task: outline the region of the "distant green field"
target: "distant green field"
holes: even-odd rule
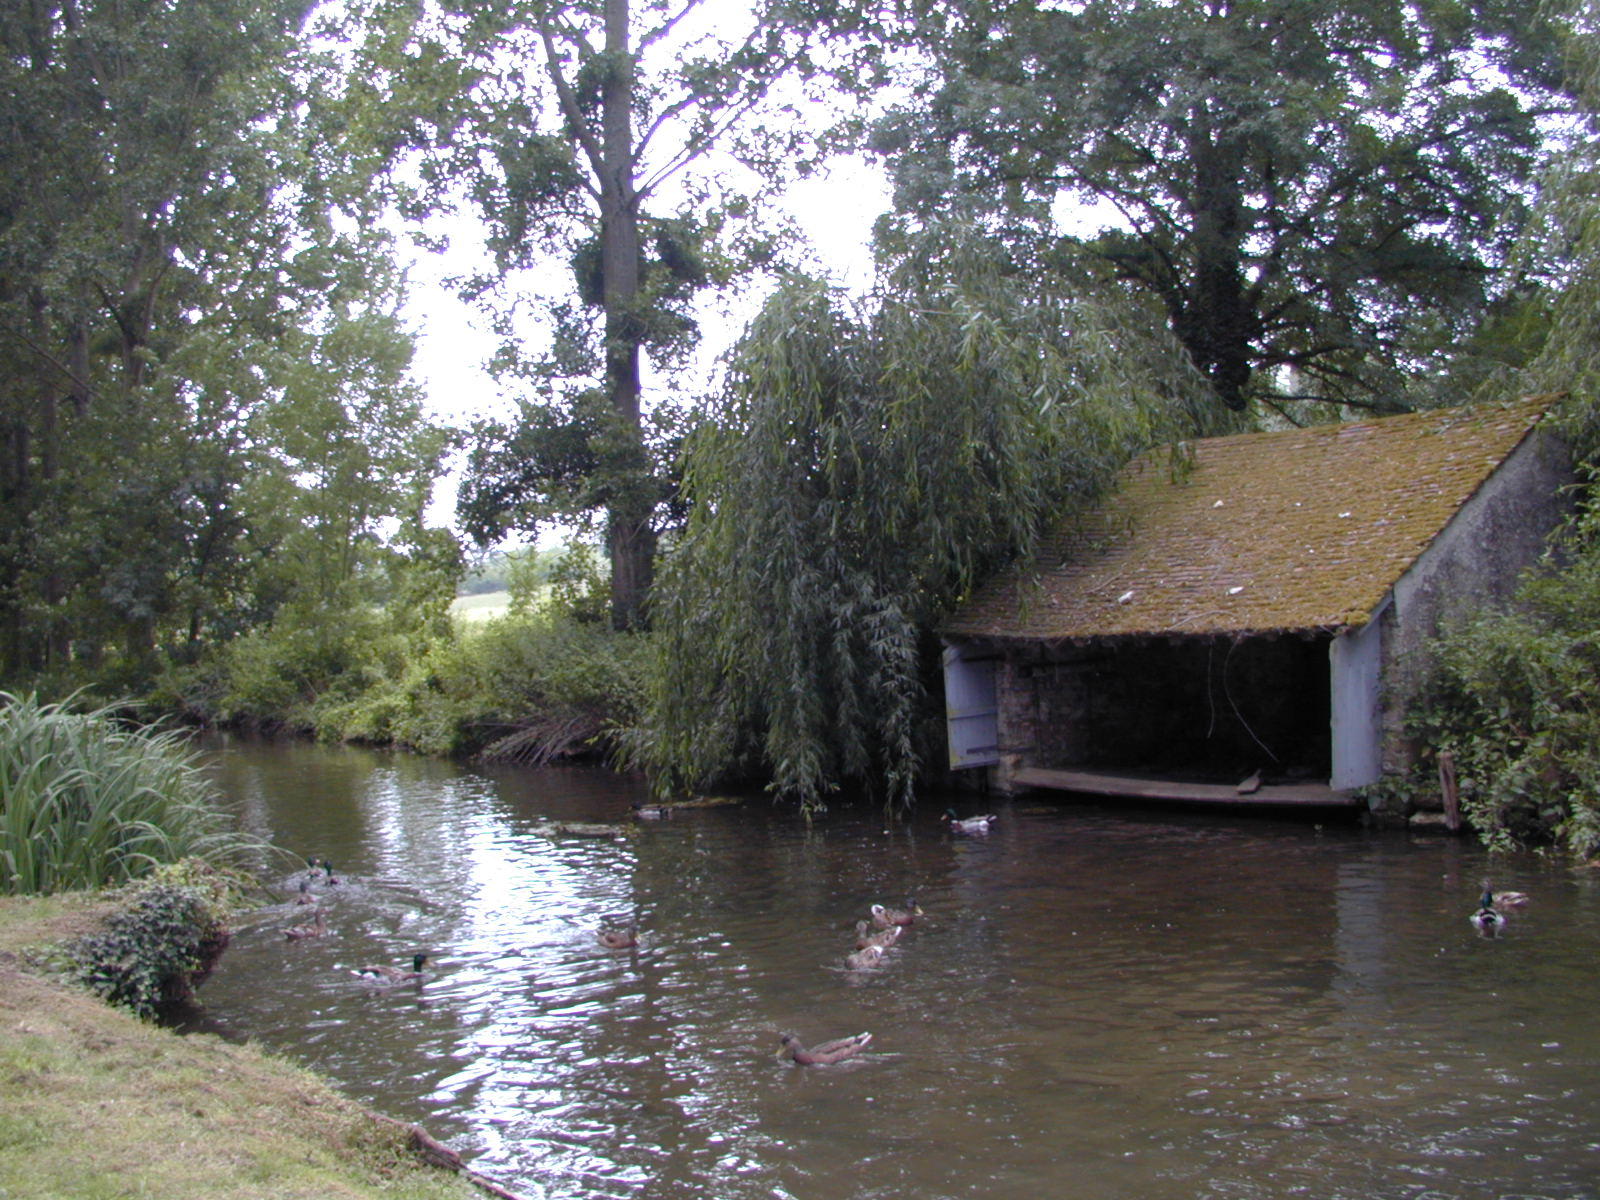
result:
[[[482,621],[504,615],[509,605],[509,594],[505,590],[455,598],[450,609],[454,616],[465,621]]]

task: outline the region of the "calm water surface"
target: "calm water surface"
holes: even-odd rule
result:
[[[876,812],[831,812],[812,826],[763,800],[641,824],[617,842],[560,835],[553,821],[624,821],[641,790],[602,771],[473,772],[436,762],[338,749],[227,743],[214,769],[251,824],[298,853],[332,858],[342,884],[325,890],[326,936],[290,943],[282,932],[309,910],[289,904],[297,876],[276,881],[285,899],[247,922],[202,994],[210,1020],[326,1073],[358,1100],[425,1125],[486,1173],[531,1196],[848,1199],[879,1197],[1401,1198],[1600,1197],[1600,875],[1530,858],[1490,865],[1476,848],[1448,838],[1366,833],[1354,826],[1020,801],[1002,804],[989,837],[950,838],[931,804],[913,825],[886,830]],[[844,971],[855,920],[912,892],[926,911],[877,971]],[[830,1068],[801,1069],[773,1057],[781,1029],[813,1042],[869,1029],[875,1037],[865,1056]],[[1465,920],[1489,874],[1496,886],[1533,895],[1501,939],[1481,940]],[[361,985],[349,967],[406,960],[419,949],[434,956],[426,983],[383,990]],[[605,951],[594,934],[612,919],[638,925],[637,950]]]

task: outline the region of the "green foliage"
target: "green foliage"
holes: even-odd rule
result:
[[[466,625],[422,626],[380,609],[343,609],[336,614],[284,614],[271,626],[240,639],[209,661],[168,674],[158,698],[202,721],[309,733],[323,739],[395,745],[431,754],[470,755],[523,729],[565,727],[585,729],[585,738],[564,747],[563,753],[599,756],[608,752],[615,730],[634,724],[641,710],[650,655],[646,636],[613,633],[603,620],[605,591],[592,550],[586,551],[581,607],[575,613],[556,602],[521,606],[502,618]]]
[[[470,568],[457,589],[457,596],[481,595],[486,593],[515,591],[523,595],[531,596],[549,582],[554,562],[562,552],[557,549],[542,550],[532,546],[521,549],[492,553],[476,566]]]
[[[1487,844],[1497,849],[1553,841],[1580,857],[1600,854],[1600,686],[1600,652],[1595,641],[1600,619],[1600,285],[1600,142],[1594,134],[1600,110],[1600,10],[1589,0],[1547,6],[1567,20],[1566,64],[1585,116],[1568,127],[1560,152],[1547,168],[1534,218],[1519,249],[1518,265],[1527,277],[1547,284],[1539,309],[1539,336],[1517,339],[1536,348],[1513,378],[1525,391],[1563,391],[1556,425],[1573,449],[1581,473],[1580,514],[1545,568],[1528,577],[1511,607],[1484,613],[1450,630],[1439,640],[1437,672],[1411,724],[1426,744],[1454,750],[1465,812]],[[1485,385],[1502,391],[1507,385],[1503,372]]]
[[[879,124],[875,142],[894,170],[898,218],[916,225],[970,205],[1014,239],[1063,240],[1090,255],[1103,277],[1159,309],[1224,406],[1293,412],[1306,400],[1382,409],[1435,399],[1427,381],[1513,282],[1501,271],[1522,222],[1555,115],[1572,110],[1559,73],[1561,23],[1547,6],[1515,0],[1452,0],[1409,6],[1382,0],[1233,0],[1226,4],[943,0],[910,8],[901,36],[924,54],[908,100]]]
[[[1600,460],[1600,296],[1600,96],[1600,7],[1591,0],[1571,0],[1556,7],[1568,12],[1571,28],[1565,60],[1583,105],[1583,119],[1573,124],[1559,154],[1545,173],[1534,221],[1522,242],[1519,265],[1533,277],[1547,282],[1553,295],[1546,337],[1539,352],[1519,379],[1531,391],[1565,391],[1572,397],[1565,414],[1564,430],[1581,460]]]
[[[448,94],[440,81],[459,80],[447,121],[416,131],[429,201],[469,197],[484,222],[494,266],[463,282],[463,291],[492,311],[505,342],[494,366],[504,376],[535,384],[516,422],[479,424],[458,508],[470,533],[484,545],[507,531],[529,534],[550,519],[605,531],[612,621],[620,628],[644,625],[658,537],[672,524],[674,430],[661,397],[644,394],[644,356],[661,369],[682,365],[698,339],[695,303],[705,292],[769,261],[772,239],[762,227],[771,208],[734,194],[726,171],[704,162],[712,151],[740,141],[741,162],[793,160],[804,124],[772,92],[780,80],[812,74],[816,21],[780,2],[747,5],[710,19],[670,0],[611,0],[589,6],[515,0],[501,5],[378,3],[388,20],[364,49],[391,93],[387,110],[430,110]],[[527,288],[523,271],[566,267],[568,289]],[[532,340],[520,312],[532,304],[543,317]],[[746,172],[740,183],[759,189],[762,177]]]
[[[63,686],[112,679],[131,688],[268,619],[288,593],[320,589],[327,598],[360,572],[381,575],[393,541],[409,555],[427,539],[416,527],[445,439],[425,421],[407,373],[411,340],[394,315],[401,282],[376,213],[384,195],[336,111],[347,65],[331,40],[309,36],[305,0],[200,0],[182,5],[87,3],[8,6],[0,17],[0,92],[9,121],[0,183],[0,565],[0,677]]]
[[[149,1019],[190,998],[193,989],[208,972],[230,939],[226,921],[233,894],[227,879],[192,861],[165,869],[154,878],[131,886],[101,930],[66,943],[58,950],[68,977],[107,1001],[127,1008]]]
[[[104,886],[146,875],[160,865],[195,856],[216,863],[237,863],[261,849],[259,841],[235,830],[216,807],[214,792],[174,733],[124,728],[109,708],[81,714],[61,705],[40,704],[35,697],[0,696],[0,892],[28,894]]]
[[[854,316],[823,286],[794,279],[769,302],[734,353],[726,399],[693,434],[685,458],[685,484],[694,505],[687,531],[665,564],[654,602],[663,659],[649,716],[635,748],[661,788],[702,786],[722,773],[751,768],[769,776],[775,790],[810,807],[844,783],[869,786],[897,805],[908,803],[926,747],[919,741],[936,654],[929,634],[940,616],[991,568],[1034,543],[1044,523],[1097,493],[1132,452],[1190,427],[1203,389],[1173,345],[1111,297],[1043,285],[993,243],[967,234],[924,242],[920,258],[871,309]]]
[[[1574,854],[1587,857],[1600,853],[1600,797],[1594,789],[1600,774],[1600,654],[1600,539],[1595,539],[1596,512],[1590,508],[1585,539],[1569,558],[1559,558],[1525,580],[1512,605],[1503,610],[1484,612],[1448,630],[1436,644],[1437,666],[1424,697],[1411,715],[1410,728],[1425,745],[1454,751],[1464,813],[1488,846],[1498,849],[1553,840]]]

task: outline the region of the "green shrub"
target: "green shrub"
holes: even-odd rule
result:
[[[144,876],[159,865],[194,856],[220,863],[236,862],[259,849],[262,843],[236,830],[216,806],[212,789],[174,733],[126,728],[106,709],[77,714],[65,706],[40,704],[36,698],[0,694],[0,892],[28,894],[104,886]]]
[[[100,931],[70,941],[58,949],[66,975],[109,1002],[129,1008],[143,1017],[153,1017],[189,999],[229,942],[226,918],[234,892],[228,879],[201,862],[190,860],[162,869],[153,879],[130,886],[122,906],[107,919]]]
[[[1561,567],[1527,576],[1510,608],[1481,614],[1446,631],[1436,643],[1436,667],[1423,700],[1410,717],[1411,730],[1427,744],[1454,752],[1464,814],[1489,847],[1499,849],[1552,841],[1583,857],[1600,851],[1600,607],[1600,544],[1591,541]]]
[[[577,613],[558,603],[515,610],[500,618],[430,631],[387,618],[380,610],[339,614],[317,623],[286,613],[280,623],[241,639],[211,661],[168,674],[161,692],[163,704],[206,723],[237,724],[312,733],[323,739],[394,745],[436,755],[470,754],[497,744],[512,746],[511,757],[548,757],[543,753],[601,755],[612,750],[615,731],[638,721],[651,660],[648,634],[616,633],[581,606]],[[560,730],[558,748],[542,734]],[[522,754],[527,745],[540,753]]]

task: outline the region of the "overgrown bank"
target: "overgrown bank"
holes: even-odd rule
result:
[[[110,908],[102,897],[76,893],[46,898],[0,898],[0,1170],[0,1196],[21,1200],[141,1195],[204,1196],[211,1200],[323,1200],[387,1196],[442,1200],[481,1195],[460,1179],[425,1164],[408,1146],[408,1132],[365,1111],[310,1073],[247,1046],[230,1045],[208,1035],[180,1037],[72,988],[23,970],[23,954],[33,947],[95,935]]]
[[[256,727],[338,741],[391,745],[424,753],[451,756],[480,755],[499,760],[534,764],[563,757],[607,758],[615,751],[617,735],[640,719],[652,649],[648,633],[616,633],[582,607],[569,602],[517,607],[504,616],[482,622],[442,622],[425,628],[394,621],[381,611],[332,615],[316,621],[278,623],[243,638],[198,665],[168,673],[151,698],[157,707],[203,724]]]

